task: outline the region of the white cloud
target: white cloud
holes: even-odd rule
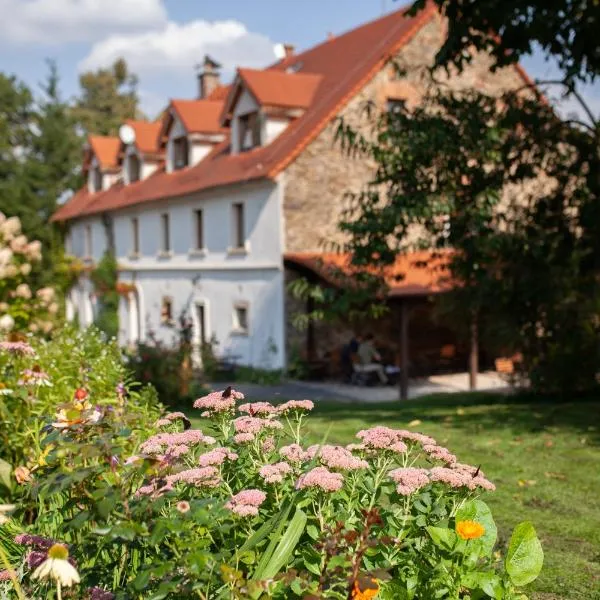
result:
[[[116,32],[146,30],[150,28],[163,27],[167,20],[167,14],[162,0],[0,0],[0,38],[16,43],[30,43],[52,45],[74,42],[94,41]]]
[[[188,77],[194,65],[200,62],[205,54],[209,54],[222,65],[225,72],[231,72],[238,66],[261,67],[274,60],[273,42],[266,36],[248,31],[242,23],[233,20],[209,22],[202,20],[197,20],[182,24],[169,22],[159,29],[129,34],[115,34],[94,44],[89,54],[79,64],[81,71],[110,65],[116,58],[123,57],[132,71],[141,76],[178,73],[185,73]]]

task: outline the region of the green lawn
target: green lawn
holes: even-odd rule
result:
[[[533,597],[539,600],[600,600],[600,400],[554,403],[483,394],[435,395],[401,404],[326,403],[318,405],[309,421],[311,438],[319,442],[329,428],[328,442],[349,443],[358,429],[380,424],[417,430],[434,437],[458,456],[461,461],[481,465],[487,476],[497,484],[497,491],[486,496],[499,528],[500,543],[505,544],[510,531],[520,521],[529,520],[534,523],[545,550],[545,564],[542,574],[532,587]]]

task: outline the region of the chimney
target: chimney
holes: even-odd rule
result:
[[[198,70],[198,98],[201,99],[207,98],[220,84],[220,77],[219,70],[222,66],[207,55],[205,55],[202,66],[197,66]]]
[[[330,41],[334,39],[335,38],[335,34],[332,32],[328,32],[327,36],[327,40]]]
[[[285,54],[285,58],[288,58],[294,55],[295,51],[295,46],[292,44],[287,43],[289,44],[283,44],[283,46]]]

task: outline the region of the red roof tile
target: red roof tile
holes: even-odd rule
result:
[[[224,133],[225,131],[220,124],[220,116],[223,106],[223,102],[203,99],[201,100],[172,100],[171,106],[181,120],[185,128],[188,133]]]
[[[106,136],[88,135],[88,141],[91,151],[96,158],[100,165],[101,169],[113,169],[117,167],[118,161],[118,153],[120,145],[120,140],[116,137]]]
[[[195,166],[170,173],[159,170],[149,179],[131,185],[114,187],[102,197],[102,201],[95,201],[87,205],[79,214],[90,214],[187,194],[211,188],[263,178],[273,178],[298,156],[302,151],[398,50],[408,42],[435,14],[435,4],[429,3],[426,9],[413,19],[404,15],[404,8],[342,35],[337,36],[305,52],[286,57],[263,72],[242,70],[256,86],[259,81],[258,95],[271,101],[285,101],[278,91],[269,87],[272,82],[307,81],[306,73],[314,84],[317,75],[320,82],[312,100],[303,114],[292,122],[271,144],[237,155],[230,155],[228,141],[218,144],[211,153]],[[303,103],[308,103],[305,86],[301,92],[297,90]],[[152,128],[157,140],[159,124],[147,124]],[[293,74],[283,75],[289,68],[302,78],[293,79]]]
[[[311,105],[323,76],[319,74],[299,72],[293,73],[277,70],[266,70],[238,69],[239,78],[247,87],[261,106],[271,106],[287,108],[307,108]]]
[[[145,154],[156,154],[159,152],[158,143],[158,138],[162,122],[158,121],[153,122],[143,121],[128,120],[127,124],[131,126],[135,132],[135,144],[139,151]]]
[[[429,250],[399,255],[394,264],[384,269],[384,278],[391,297],[430,295],[448,291],[453,286],[449,280],[448,262],[449,251],[434,253]],[[352,278],[352,274],[360,270],[351,264],[351,255],[346,253],[285,253],[284,258],[288,265],[304,268],[316,274],[328,283],[337,286],[344,285],[346,277]],[[368,269],[375,275],[375,269]]]
[[[219,85],[208,95],[206,99],[209,100],[221,101],[225,99],[229,93],[231,86],[227,85]]]

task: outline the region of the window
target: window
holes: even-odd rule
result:
[[[130,154],[128,158],[129,179],[129,183],[133,183],[139,181],[140,177],[140,171],[141,169],[140,164],[140,160],[136,154]]]
[[[245,304],[237,304],[234,306],[233,323],[233,328],[235,332],[240,333],[248,333],[248,306]]]
[[[139,222],[137,217],[131,218],[132,234],[132,255],[139,255]]]
[[[173,144],[173,166],[174,170],[182,169],[188,166],[189,162],[189,158],[188,141],[187,137],[184,136],[174,139]]]
[[[92,230],[91,225],[86,225],[85,229],[84,248],[85,257],[89,259],[92,255]]]
[[[103,187],[103,175],[99,167],[94,167],[92,174],[92,183],[93,191],[96,192],[102,191]]]
[[[169,214],[167,213],[161,215],[162,240],[162,252],[166,253],[170,252],[171,248],[170,241],[170,233]]]
[[[245,247],[245,240],[244,207],[243,203],[236,203],[232,205],[232,244],[233,248],[239,249]]]
[[[406,109],[406,101],[402,99],[388,98],[387,103],[387,111],[393,113],[400,112]]]
[[[240,151],[248,150],[261,145],[260,134],[260,121],[258,112],[252,112],[239,117],[239,145]]]
[[[172,298],[168,297],[163,297],[161,307],[161,325],[171,326],[174,322],[173,317],[173,302]]]
[[[195,211],[195,233],[196,237],[195,244],[195,249],[200,250],[204,249],[204,237],[203,214],[203,210],[199,209]]]

